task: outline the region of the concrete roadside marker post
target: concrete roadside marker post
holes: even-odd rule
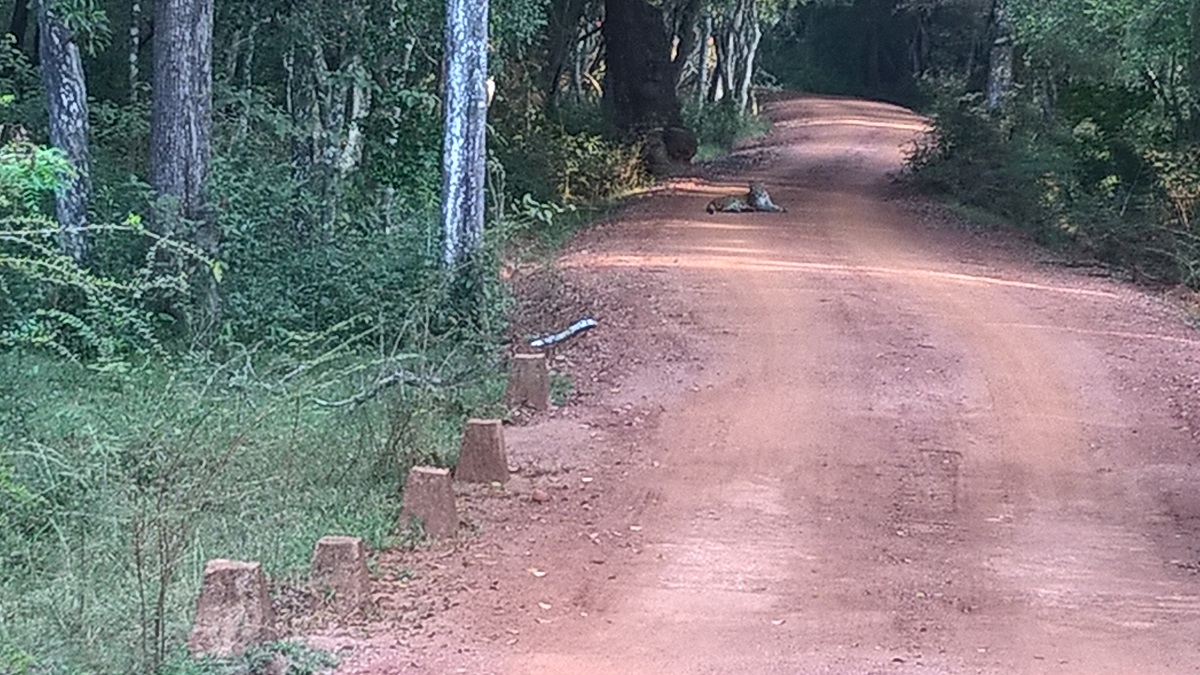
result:
[[[468,419],[464,427],[458,463],[454,472],[454,478],[459,481],[477,483],[508,482],[509,472],[502,422],[498,420]]]
[[[369,575],[366,563],[366,549],[362,538],[343,536],[325,536],[318,541],[315,547],[311,565],[310,584],[316,592],[327,598],[336,612],[342,615],[354,614],[364,608],[370,600]]]
[[[511,364],[506,393],[506,402],[511,407],[526,406],[539,411],[548,410],[550,401],[550,388],[547,358],[543,352],[536,354],[518,354],[514,356]]]
[[[459,522],[451,474],[448,469],[431,467],[415,467],[409,472],[406,482],[400,518],[402,527],[406,527],[411,519],[415,517],[421,522],[426,533],[432,538],[452,538],[456,535]]]
[[[249,647],[276,639],[274,613],[267,585],[267,580],[260,563],[218,559],[207,562],[198,601],[194,625],[188,641],[189,651],[194,655],[208,655],[223,657],[239,655]]]

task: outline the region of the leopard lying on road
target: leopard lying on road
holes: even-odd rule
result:
[[[719,211],[724,212],[751,212],[755,211],[776,212],[786,212],[785,208],[774,203],[763,185],[757,182],[751,182],[748,194],[719,197],[709,202],[706,208],[707,212],[711,214]]]

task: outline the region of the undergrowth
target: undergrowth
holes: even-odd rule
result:
[[[696,133],[698,142],[696,161],[707,161],[727,154],[737,142],[748,138],[765,134],[770,130],[769,122],[765,117],[743,113],[732,100],[727,99],[702,107],[691,104],[685,106],[683,111],[685,124]]]
[[[436,115],[422,100],[406,103],[407,117],[373,121],[414,142],[371,149],[371,164],[336,185],[299,180],[289,165],[295,133],[283,111],[256,99],[251,117],[218,118],[210,191],[224,236],[218,258],[148,228],[158,209],[126,148],[146,148],[148,132],[139,108],[99,104],[91,259],[82,267],[59,251],[51,208],[53,191],[70,172],[61,155],[23,139],[11,139],[0,154],[0,674],[161,673],[175,675],[260,672],[264,651],[232,663],[187,659],[183,649],[205,563],[218,557],[259,561],[274,581],[302,584],[315,541],[329,533],[364,537],[375,550],[415,540],[397,519],[402,481],[412,465],[453,466],[463,419],[502,416],[502,348],[514,303],[502,280],[503,265],[530,259],[543,261],[616,198],[649,182],[638,149],[611,140],[595,107],[564,109],[556,116],[516,111],[498,115],[491,131],[487,200],[488,220],[476,306],[463,313],[438,262]],[[703,142],[725,147],[755,127],[722,106],[690,114]],[[198,278],[215,280],[221,299],[220,314],[207,316],[194,300]],[[322,667],[318,656],[292,659],[296,675]],[[554,379],[555,400],[569,397],[570,379]]]
[[[1124,267],[1142,280],[1200,287],[1200,242],[1192,223],[1200,194],[1200,155],[1195,146],[1171,140],[1156,120],[1151,101],[1139,91],[1119,87],[1079,84],[1061,93],[1059,114],[1049,116],[1042,106],[1018,100],[1003,111],[987,112],[980,93],[964,93],[962,82],[940,82],[930,90],[933,132],[913,146],[907,160],[910,179],[922,189],[949,198],[975,222],[1002,223],[1028,233],[1044,244],[1071,248],[1103,262]]]

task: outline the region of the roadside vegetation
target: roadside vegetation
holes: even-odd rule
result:
[[[987,214],[1042,241],[1130,272],[1138,280],[1200,287],[1200,242],[1194,221],[1200,193],[1200,5],[1190,0],[1074,2],[1030,0],[856,0],[844,3],[809,2],[788,13],[764,37],[764,64],[786,87],[878,98],[912,106],[931,114],[935,131],[912,149],[909,161],[913,183],[960,206],[964,213]]]
[[[673,95],[655,120],[621,118],[603,103],[607,61],[598,24],[606,3],[523,0],[492,2],[489,68],[496,89],[489,111],[485,231],[478,259],[483,271],[466,307],[441,259],[443,2],[189,0],[180,3],[13,0],[0,5],[10,24],[0,45],[0,569],[0,673],[253,673],[270,658],[270,649],[226,664],[190,660],[183,649],[205,560],[221,557],[261,561],[277,585],[302,584],[314,541],[331,532],[361,536],[377,549],[418,540],[396,528],[402,478],[414,463],[453,466],[463,418],[501,415],[503,345],[525,329],[509,324],[514,300],[500,277],[505,261],[551,251],[607,204],[649,182],[646,128],[686,123]],[[731,143],[747,124],[750,101],[738,97],[754,71],[715,73],[716,51],[694,47],[663,64],[689,98],[687,118],[710,153]],[[714,35],[732,36],[731,8],[713,7],[675,18],[674,30],[692,35],[704,20]],[[154,73],[192,68],[207,59],[212,85],[174,91]],[[325,658],[285,645],[296,672],[315,672]],[[555,395],[565,397],[570,380],[557,379]],[[195,168],[202,181],[175,180]]]

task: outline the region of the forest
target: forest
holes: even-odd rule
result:
[[[482,189],[483,223],[469,281],[443,257],[443,156],[449,86],[446,43],[464,3],[435,0],[10,0],[0,6],[0,363],[0,673],[200,673],[183,646],[204,561],[217,557],[261,560],[273,579],[301,581],[313,541],[330,531],[365,537],[374,548],[415,545],[421,535],[396,529],[400,479],[413,464],[454,465],[458,429],[466,415],[500,415],[505,344],[527,336],[506,278],[516,261],[546,261],[559,243],[624,197],[680,165],[717,156],[758,129],[761,98],[782,90],[894,101],[929,115],[933,131],[911,148],[904,180],[985,226],[1010,228],[1146,283],[1200,287],[1200,234],[1191,226],[1200,195],[1200,0],[492,0],[487,17],[487,126]]]

